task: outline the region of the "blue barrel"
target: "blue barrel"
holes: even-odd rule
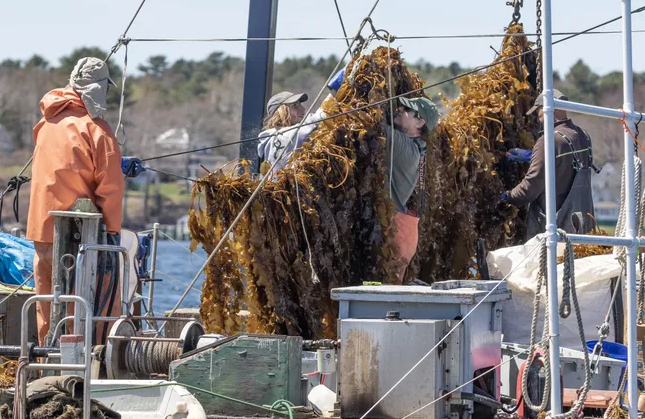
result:
[[[622,361],[626,364],[622,366],[619,382],[621,381],[627,365],[628,351],[627,346],[619,343],[607,341],[603,341],[602,346],[601,356],[602,356]],[[594,348],[599,341],[595,340],[585,342],[589,353],[593,353]],[[627,385],[624,386],[626,387],[622,389],[623,393],[626,389]]]

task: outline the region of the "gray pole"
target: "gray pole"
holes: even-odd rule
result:
[[[241,139],[257,137],[260,133],[265,112],[265,106],[272,93],[273,72],[275,41],[247,41],[241,129]],[[248,38],[275,38],[277,18],[278,0],[249,0]],[[251,171],[259,172],[259,158],[257,152],[258,141],[240,143],[239,158],[251,160]]]

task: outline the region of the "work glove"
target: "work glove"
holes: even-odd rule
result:
[[[501,200],[502,200],[506,202],[507,202],[507,193],[505,190],[500,196]]]
[[[517,148],[512,148],[506,153],[506,157],[508,161],[512,162],[521,163],[530,162],[532,155],[532,150],[529,150]]]
[[[337,91],[343,83],[345,75],[345,68],[343,68],[334,75],[328,84],[327,87],[334,91]]]
[[[140,174],[146,170],[146,169],[142,162],[139,158],[129,156],[127,157],[122,157],[121,164],[121,168],[124,175],[131,178],[136,178]]]

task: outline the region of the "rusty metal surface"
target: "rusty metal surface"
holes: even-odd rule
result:
[[[341,417],[346,418],[359,418],[375,403],[422,357],[443,337],[447,330],[446,320],[407,320],[394,321],[371,319],[360,320],[348,319],[341,322],[342,355],[339,366]],[[443,367],[449,347],[433,353],[422,363],[386,398],[368,415],[372,419],[380,419],[401,418],[439,396],[444,389],[445,372]],[[444,418],[446,402],[441,401],[410,418]]]

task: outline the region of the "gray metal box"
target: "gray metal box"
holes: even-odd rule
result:
[[[506,288],[506,283],[497,281],[453,280],[434,283],[430,286],[360,286],[332,289],[331,294],[332,299],[339,301],[339,316],[341,323],[345,319],[384,319],[388,311],[399,311],[401,319],[460,320],[472,310],[461,326],[462,337],[458,340],[464,351],[458,354],[462,358],[457,360],[460,368],[460,384],[472,379],[475,375],[499,364],[502,356],[501,349],[502,314],[503,302],[511,298],[511,292]],[[496,370],[493,374],[493,382],[487,390],[493,397],[500,399],[500,373]],[[411,349],[406,337],[400,341],[405,343],[405,351]],[[462,391],[472,393],[472,384],[468,384]],[[415,362],[434,345],[425,347]],[[345,356],[341,345],[340,360]],[[414,359],[416,353],[407,355]],[[407,371],[399,372],[399,378]],[[409,333],[411,339],[413,334]]]
[[[527,345],[511,343],[502,343],[502,359],[504,363],[501,367],[501,394],[514,398],[520,397],[516,392],[519,370],[521,366],[528,358]],[[585,377],[583,352],[567,348],[560,348],[560,364],[564,387],[577,389],[583,386]],[[626,364],[622,361],[605,357],[600,357],[598,372],[593,375],[591,383],[591,389],[598,390],[609,390],[616,391],[620,385],[621,369]],[[515,356],[517,357],[511,360]]]
[[[392,320],[370,319],[345,319],[340,323],[342,352],[338,369],[339,375],[341,412],[342,418],[360,418],[370,408],[445,335],[448,329],[448,322],[439,320]],[[445,356],[450,350],[435,351],[427,358],[367,416],[372,419],[402,418],[440,396],[445,387]],[[447,402],[442,400],[416,414],[410,418],[441,418],[446,416]]]

